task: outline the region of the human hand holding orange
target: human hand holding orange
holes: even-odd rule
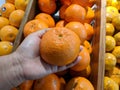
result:
[[[60,71],[64,70],[73,66],[82,58],[78,57],[77,57],[75,61],[72,63],[68,65],[62,66],[58,66],[49,64],[43,61],[40,56],[39,49],[39,43],[40,45],[42,35],[48,30],[46,28],[45,30],[41,30],[34,33],[25,38],[25,39],[17,49],[15,52],[9,55],[0,57],[0,75],[2,79],[1,78],[0,85],[0,89],[3,90],[7,90],[13,87],[15,87],[24,81],[30,79],[28,80],[32,80],[44,77],[46,75]]]

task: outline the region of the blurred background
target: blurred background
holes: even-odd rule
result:
[[[5,4],[5,0],[0,0],[0,7],[4,2]]]

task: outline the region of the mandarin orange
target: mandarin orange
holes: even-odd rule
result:
[[[44,21],[35,19],[33,20],[31,20],[26,23],[24,27],[23,34],[24,32],[24,37],[25,37],[32,33],[45,28],[48,28],[48,26]]]
[[[40,54],[44,61],[45,61],[50,64],[61,66],[69,64],[74,61],[77,57],[79,53],[79,50],[81,42],[78,36],[72,31],[66,28],[62,27],[54,27],[56,28],[52,28],[43,35],[40,45]]]

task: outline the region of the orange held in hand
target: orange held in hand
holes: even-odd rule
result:
[[[43,35],[40,45],[40,54],[44,61],[45,61],[50,64],[61,66],[69,64],[74,61],[77,57],[78,56],[81,42],[78,36],[72,31],[66,28],[62,27],[54,27],[56,28],[52,28]]]

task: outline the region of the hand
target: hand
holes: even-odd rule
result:
[[[41,30],[32,34],[25,38],[25,39],[21,44],[16,51],[16,53],[19,57],[19,61],[22,69],[23,71],[23,73],[25,80],[30,79],[37,79],[42,77],[51,73],[53,73],[64,70],[73,66],[78,63],[81,57],[77,57],[75,61],[72,63],[68,65],[64,66],[59,66],[51,65],[43,61],[40,56],[39,49],[41,39],[43,34],[49,30],[47,29],[43,29],[45,30]]]

